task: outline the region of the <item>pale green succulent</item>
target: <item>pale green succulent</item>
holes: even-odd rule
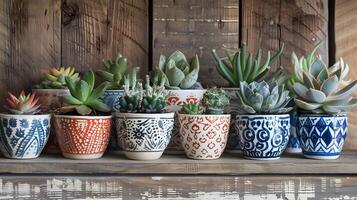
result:
[[[349,69],[348,65],[344,63],[342,58],[331,67],[326,66],[319,56],[314,55],[318,47],[318,44],[311,53],[306,57],[297,58],[295,54],[292,55],[292,62],[294,66],[294,70],[292,82],[292,88],[296,96],[294,100],[295,104],[304,112],[319,113],[338,113],[347,111],[348,108],[357,105],[357,99],[352,98],[352,93],[356,88],[357,82],[356,80],[349,84],[345,79],[347,77]]]
[[[212,88],[207,89],[203,96],[202,101],[203,106],[206,108],[206,113],[209,114],[223,114],[224,112],[225,106],[226,108],[229,104],[229,99],[226,93],[223,89],[214,87]]]
[[[276,83],[269,85],[267,82],[263,81],[261,82],[253,82],[249,84],[246,82],[241,82],[239,91],[236,96],[231,102],[231,107],[233,112],[240,114],[276,114],[287,113],[293,109],[292,107],[287,107],[292,98],[289,95],[289,91],[285,89],[284,84],[280,85]]]
[[[159,65],[151,72],[150,77],[151,83],[158,84],[163,80],[167,89],[192,89],[203,88],[197,81],[199,72],[199,60],[197,55],[193,58],[190,65],[187,60],[184,54],[180,51],[176,51],[170,55],[168,59],[162,55],[160,56]]]

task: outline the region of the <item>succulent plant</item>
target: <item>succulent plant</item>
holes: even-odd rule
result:
[[[34,87],[38,89],[62,89],[67,88],[66,82],[65,79],[68,78],[75,82],[79,80],[79,74],[75,72],[75,68],[71,67],[67,67],[67,68],[62,67],[58,69],[54,68],[50,69],[48,74],[45,75],[45,79],[39,84],[35,85]]]
[[[353,81],[350,85],[346,80],[349,69],[348,65],[344,63],[342,58],[331,67],[327,67],[320,57],[315,55],[317,49],[319,46],[318,44],[306,58],[304,56],[298,59],[294,52],[292,56],[292,61],[294,68],[293,78],[291,80],[292,84],[292,88],[296,96],[294,99],[295,104],[299,107],[302,112],[321,113],[337,113],[344,112],[351,107],[357,105],[357,99],[352,98],[352,92],[356,89],[357,81]]]
[[[202,100],[202,103],[203,105],[206,109],[206,113],[209,114],[223,114],[224,112],[225,107],[229,105],[229,99],[227,95],[223,89],[214,87],[209,89],[204,93]]]
[[[110,83],[107,89],[122,89],[124,83],[124,79],[125,75],[128,79],[137,79],[138,68],[129,68],[127,60],[120,52],[114,60],[107,60],[103,59],[102,62],[106,69],[107,70],[99,70],[95,73],[106,81]]]
[[[18,97],[17,97],[10,92],[8,92],[7,104],[7,108],[10,112],[14,114],[33,115],[39,112],[40,112],[40,104],[38,104],[39,98],[37,98],[35,93],[29,93],[27,96],[24,91],[21,91]]]
[[[102,83],[102,84],[95,88],[94,89],[95,81],[95,77],[93,71],[89,69],[84,75],[82,80],[75,82],[71,78],[66,78],[66,83],[68,86],[70,93],[70,95],[63,97],[64,102],[69,105],[60,108],[61,113],[66,113],[74,111],[81,115],[97,114],[96,111],[103,112],[109,112],[111,109],[98,98],[101,97],[108,86],[107,82]]]
[[[203,114],[203,110],[201,106],[197,103],[192,103],[193,102],[183,105],[180,111],[181,114],[198,115]]]
[[[165,89],[164,83],[163,79],[159,85],[155,85],[157,84],[150,85],[150,79],[148,75],[146,77],[145,90],[143,90],[142,82],[137,82],[129,83],[129,79],[125,78],[124,85],[124,95],[120,99],[120,112],[127,112],[150,113],[159,113],[163,112],[166,104],[167,96],[168,98],[168,93]]]
[[[241,114],[274,114],[287,113],[293,109],[292,107],[287,107],[292,98],[289,95],[289,91],[285,89],[285,84],[280,85],[276,83],[270,85],[264,81],[260,82],[253,82],[249,84],[245,82],[241,82],[239,91],[236,96],[232,101],[231,107],[234,112]]]
[[[162,81],[164,81],[165,87],[169,89],[191,89],[202,88],[202,86],[197,82],[200,64],[199,66],[199,60],[197,55],[193,58],[190,65],[187,60],[184,54],[180,51],[176,51],[170,55],[168,59],[162,55],[160,57],[159,64],[150,74],[151,83],[158,84]]]
[[[247,51],[247,45],[243,42],[240,50],[233,54],[233,53],[226,51],[226,57],[220,58],[214,48],[212,51],[213,56],[216,62],[216,68],[219,73],[222,77],[228,81],[230,87],[239,87],[240,82],[245,82],[250,83],[254,81],[260,81],[266,75],[269,70],[271,65],[278,60],[284,49],[284,45],[280,48],[278,52],[272,56],[270,55],[270,51],[268,51],[266,59],[264,63],[261,63],[261,58],[262,54],[261,50],[255,51],[255,56],[248,52]]]

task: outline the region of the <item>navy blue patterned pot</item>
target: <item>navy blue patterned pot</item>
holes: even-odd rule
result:
[[[292,112],[291,114],[290,112],[290,125],[291,123],[290,132],[290,136],[288,144],[286,148],[285,152],[290,153],[301,153],[302,151],[300,144],[299,139],[296,132],[297,120],[297,114],[296,112]]]
[[[8,158],[23,159],[27,159],[36,158],[40,155],[48,140],[50,132],[50,122],[51,116],[50,114],[42,115],[24,115],[4,114],[0,114],[0,130],[1,134],[0,141],[0,149],[3,155]]]
[[[118,112],[120,108],[119,100],[122,95],[124,94],[124,90],[106,90],[100,99],[107,105],[112,108],[114,112]],[[121,146],[117,143],[117,133],[115,127],[115,120],[113,123],[113,127],[111,130],[111,135],[107,150],[112,151],[120,151],[122,150]]]
[[[244,157],[249,159],[264,160],[272,160],[279,159],[281,155],[285,149],[289,139],[290,133],[290,117],[288,113],[283,115],[237,115],[236,120],[236,127],[238,131],[240,138],[241,142],[241,146]]]
[[[118,142],[123,148],[125,154],[127,158],[131,159],[140,160],[154,160],[160,158],[170,141],[174,124],[174,112],[170,113],[161,113],[157,114],[153,113],[116,113],[116,127],[118,134]]]
[[[303,155],[308,158],[319,159],[335,159],[339,157],[342,150],[347,133],[348,126],[347,117],[347,113],[333,115],[333,114],[325,114],[320,115],[316,114],[302,114],[298,115],[297,131],[301,144]]]

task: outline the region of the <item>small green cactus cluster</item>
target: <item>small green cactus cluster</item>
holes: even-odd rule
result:
[[[123,112],[146,113],[160,113],[164,112],[165,104],[166,106],[166,101],[168,96],[168,92],[166,90],[164,85],[164,81],[161,81],[160,85],[155,84],[151,85],[149,76],[147,75],[146,77],[145,90],[143,90],[142,82],[136,82],[130,83],[125,77],[124,86],[124,95],[120,99],[120,111]]]
[[[32,115],[36,114],[40,112],[40,104],[38,104],[39,99],[37,98],[35,93],[30,94],[26,95],[24,91],[21,91],[21,92],[18,97],[17,97],[10,92],[8,92],[7,105],[7,107],[8,111],[14,114],[27,115]]]
[[[159,84],[162,80],[164,83],[166,88],[171,89],[191,89],[202,88],[202,86],[197,82],[200,64],[199,66],[199,60],[197,55],[193,58],[190,65],[187,60],[184,54],[180,51],[176,51],[167,58],[161,54],[160,58],[159,65],[151,72],[150,77],[152,83]]]
[[[67,68],[62,67],[58,69],[54,68],[50,69],[48,74],[45,75],[45,79],[39,84],[35,85],[34,88],[39,89],[63,89],[67,88],[66,82],[66,78],[70,79],[74,82],[78,81],[79,79],[79,74],[75,72],[75,68],[71,67],[67,67]]]
[[[188,103],[182,106],[180,113],[184,114],[195,115],[199,115],[204,113],[204,111],[201,106],[197,103],[193,103],[192,102]]]

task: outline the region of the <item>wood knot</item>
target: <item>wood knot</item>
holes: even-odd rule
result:
[[[67,1],[64,1],[61,6],[62,8],[62,23],[63,25],[67,25],[71,23],[75,18],[79,12],[79,8],[77,4],[68,4]]]

